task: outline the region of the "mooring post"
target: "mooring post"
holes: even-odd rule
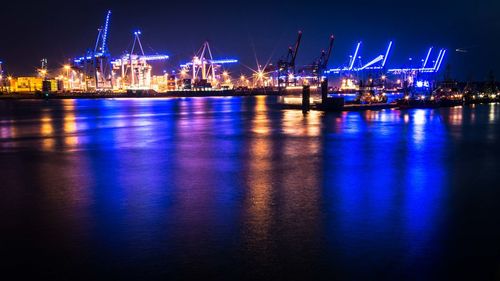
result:
[[[328,94],[328,81],[326,77],[325,79],[321,81],[321,90],[322,104],[325,104],[327,102]]]
[[[310,86],[308,85],[304,85],[302,91],[302,110],[304,114],[310,110]]]

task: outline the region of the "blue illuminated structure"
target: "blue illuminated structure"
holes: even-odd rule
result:
[[[379,55],[367,63],[358,67],[355,67],[355,63],[356,59],[361,59],[358,56],[362,42],[358,42],[355,49],[354,54],[350,58],[349,65],[345,67],[331,69],[326,71],[325,70],[325,74],[337,74],[343,72],[359,72],[365,70],[380,70],[384,69],[389,55],[392,48],[393,43],[394,42],[390,41],[386,50],[384,54]]]
[[[357,57],[357,55],[359,51],[360,46],[362,42],[360,42],[358,43],[353,56],[351,59],[350,65],[348,70],[352,70],[354,66],[355,61]]]
[[[447,51],[446,49],[441,49],[438,53],[437,57],[432,67],[428,67],[427,65],[433,49],[433,47],[429,48],[429,49],[421,67],[419,68],[411,68],[413,67],[405,68],[400,68],[390,69],[389,68],[388,73],[394,74],[415,73],[435,73],[439,72],[440,69],[445,56]]]
[[[96,47],[94,51],[96,57],[101,56],[109,55],[109,50],[107,45],[107,41],[108,37],[110,20],[111,15],[111,11],[108,11],[106,16],[104,28],[102,30],[102,36],[98,36],[97,40],[96,41]],[[100,40],[101,42],[102,40],[101,46],[99,50],[99,52],[97,52],[97,46]],[[101,31],[98,32],[101,33]]]
[[[425,68],[428,62],[430,55],[432,51],[433,47],[430,47],[428,51],[427,55],[422,66],[422,68]]]
[[[208,63],[221,65],[226,64],[231,64],[238,63],[239,61],[235,59],[215,59],[213,60],[208,60]],[[180,67],[183,68],[188,67],[193,65],[193,62],[187,62],[189,63],[181,64]]]
[[[108,10],[105,19],[103,27],[99,28],[97,38],[93,50],[87,50],[86,55],[73,59],[73,67],[82,71],[88,80],[90,78],[95,80],[95,88],[96,90],[112,88],[111,65],[111,55],[107,44],[109,36],[111,14],[111,10]]]

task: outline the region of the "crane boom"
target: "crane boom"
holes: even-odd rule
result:
[[[302,31],[299,31],[298,34],[298,36],[293,53],[290,63],[291,66],[294,67],[298,51],[300,46],[302,35]]]
[[[349,68],[348,69],[349,71],[353,69],[356,58],[359,51],[359,50],[361,43],[362,42],[358,42],[357,46],[351,61],[350,64]]]
[[[103,53],[107,53],[108,51],[107,46],[107,42],[109,31],[110,20],[111,14],[111,10],[108,10],[105,21],[105,24],[103,29],[102,40],[101,50]]]
[[[333,47],[335,37],[333,36],[335,35],[331,35],[330,38],[329,48],[324,61],[322,67],[324,69],[326,69],[328,62],[330,58]]]
[[[392,40],[391,42],[390,40],[388,47],[384,56],[383,57],[382,68],[384,68],[389,55],[391,50],[391,48],[393,44]]]
[[[423,63],[422,68],[425,68],[428,62],[430,55],[432,51],[433,47],[430,47],[428,51],[427,55]]]

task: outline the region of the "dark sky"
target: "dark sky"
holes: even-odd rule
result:
[[[79,55],[94,44],[97,28],[101,26],[107,9],[113,10],[110,39],[110,48],[113,55],[118,55],[131,47],[132,31],[139,28],[143,34],[142,38],[146,51],[153,53],[165,52],[171,56],[170,62],[160,67],[172,67],[192,56],[204,40],[210,40],[215,57],[233,57],[255,69],[254,49],[261,63],[273,55],[273,62],[286,52],[287,47],[294,42],[298,29],[303,31],[303,44],[297,60],[301,64],[310,63],[327,44],[329,34],[335,34],[336,40],[330,66],[344,65],[357,40],[363,41],[362,56],[368,58],[382,53],[389,40],[394,40],[394,51],[388,62],[389,67],[403,66],[409,57],[423,58],[429,46],[448,48],[450,52],[444,63],[451,64],[452,74],[459,79],[483,79],[491,69],[500,77],[500,0],[478,0],[366,1],[321,1],[317,0],[299,1],[276,1],[272,0],[236,1],[219,0],[205,1],[192,0],[188,1],[62,1],[56,0],[49,3],[28,4],[24,1],[10,1],[1,4],[0,11],[3,35],[0,40],[0,57],[7,72],[16,75],[32,73],[43,57],[49,58],[49,68],[56,68],[63,64],[65,59]],[[467,53],[454,52],[458,48],[467,48]],[[232,72],[241,72],[237,66]]]

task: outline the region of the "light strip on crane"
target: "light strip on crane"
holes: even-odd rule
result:
[[[385,66],[387,59],[389,55],[390,51],[392,47],[393,42],[391,41],[390,41],[385,55],[383,59],[382,65],[382,69]]]
[[[440,60],[437,68],[435,71],[436,72],[438,72],[441,66],[441,64],[444,58],[446,51],[446,49],[444,49]]]
[[[428,62],[428,60],[432,51],[433,47],[430,47],[427,54],[426,58],[423,64],[422,68],[425,68]]]
[[[348,70],[352,70],[353,69],[356,58],[361,44],[361,42],[358,42],[355,52],[350,65]]]
[[[434,64],[433,69],[434,70],[436,70],[439,63],[439,61],[441,57],[443,50],[444,49],[441,49],[438,54],[438,56]]]
[[[220,60],[211,60],[211,63],[218,64],[225,64],[234,63],[238,63],[238,60],[232,59],[222,59]]]
[[[223,59],[219,60],[212,60],[208,61],[204,60],[208,63],[215,64],[223,64],[238,63],[238,60],[234,59]],[[180,67],[188,67],[193,65],[193,62],[187,62],[189,63],[181,64]]]
[[[384,59],[384,56],[382,55],[380,55],[365,65],[358,69],[355,69],[355,71],[360,71],[367,68],[368,67],[378,62],[379,62]]]
[[[103,37],[102,47],[101,49],[102,52],[106,52],[107,36],[108,38],[109,23],[111,14],[111,10],[109,10],[107,14],[104,30]]]
[[[168,60],[169,58],[169,56],[167,55],[149,55],[147,56],[141,56],[140,59],[142,59],[146,61],[151,61],[164,60]]]

